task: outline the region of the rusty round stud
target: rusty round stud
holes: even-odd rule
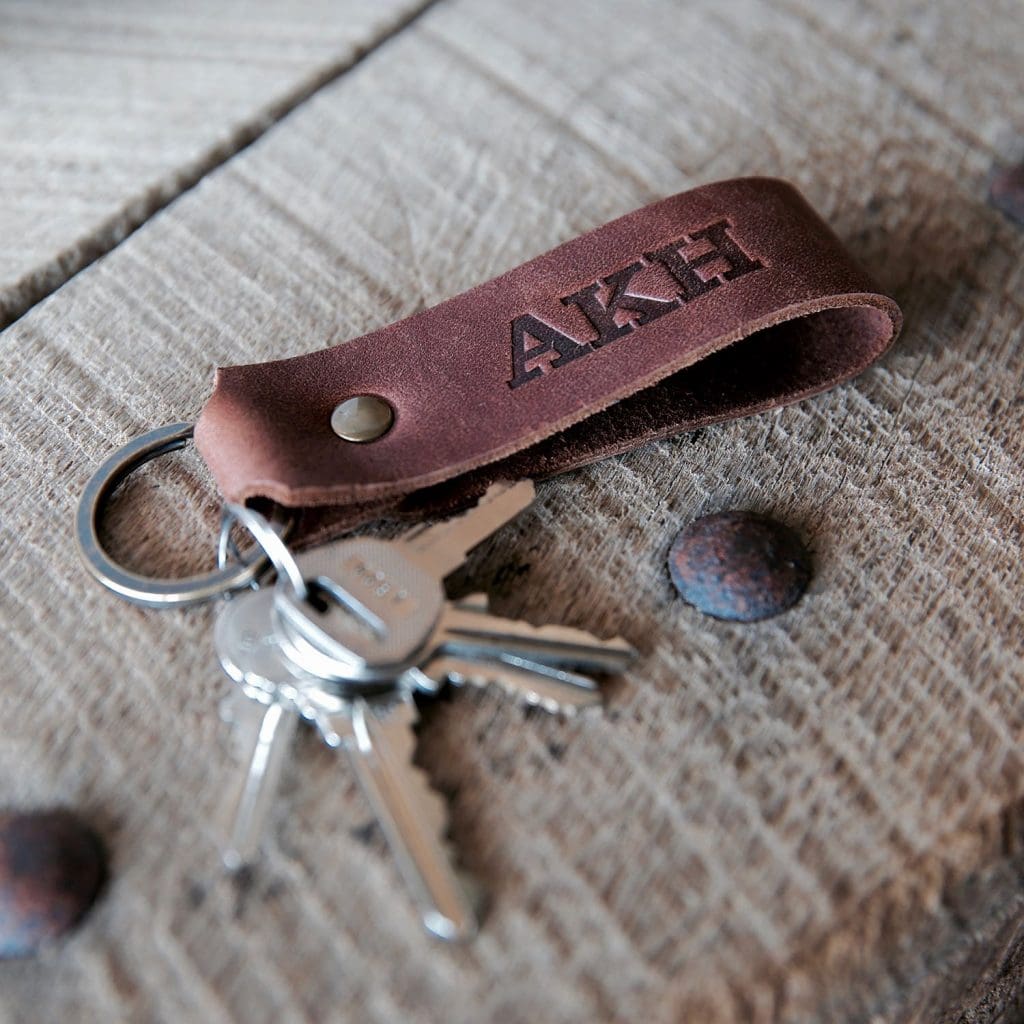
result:
[[[746,511],[726,511],[697,519],[682,530],[672,544],[669,556],[669,568],[672,581],[683,599],[708,615],[725,620],[752,622],[777,615],[794,605],[805,590],[811,575],[811,560],[803,544],[790,528],[764,516]]]
[[[0,813],[0,958],[6,959],[31,956],[46,943],[59,937],[73,927],[93,904],[105,878],[105,851],[97,834],[75,815],[66,810],[28,813]]]

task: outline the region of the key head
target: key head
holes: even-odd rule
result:
[[[281,650],[280,639],[272,626],[273,594],[269,589],[238,594],[225,603],[217,617],[214,630],[214,639],[218,657],[224,671],[250,698],[266,704],[275,700],[282,689],[289,690],[311,685],[315,680],[287,658]]]
[[[352,538],[298,555],[296,561],[310,589],[311,600],[302,600],[286,582],[274,590],[274,623],[287,657],[307,672],[357,690],[377,688],[396,679],[416,663],[439,618],[445,601],[441,580],[408,556],[400,543],[370,538]]]

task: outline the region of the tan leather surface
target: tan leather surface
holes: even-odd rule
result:
[[[196,442],[226,497],[237,501],[263,496],[289,506],[318,509],[304,518],[303,537],[319,537],[387,512],[410,514],[442,510],[473,496],[492,477],[549,476],[663,436],[802,399],[859,373],[889,347],[900,327],[901,315],[792,186],[777,179],[745,178],[705,186],[649,205],[565,244],[487,283],[400,322],[337,346],[292,359],[219,369],[214,391],[196,426]],[[395,424],[385,436],[368,445],[342,441],[330,429],[331,412],[341,400],[360,392],[382,395],[395,407]]]

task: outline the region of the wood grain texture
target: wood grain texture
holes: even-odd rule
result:
[[[2,672],[0,765],[11,803],[72,802],[99,822],[114,852],[113,884],[87,928],[45,961],[4,970],[0,1002],[11,1019],[363,1021],[1012,1021],[1024,907],[1020,838],[1023,640],[1019,576],[1024,449],[1023,233],[984,203],[990,165],[1013,157],[1024,109],[1018,87],[1024,37],[1017,3],[991,4],[984,20],[961,3],[651,2],[628,5],[463,0],[439,5],[3,333],[0,609],[9,643]],[[224,688],[211,658],[209,609],[165,616],[127,607],[92,586],[76,563],[69,522],[89,469],[115,445],[153,424],[196,415],[218,364],[283,356],[342,341],[464,289],[614,215],[699,182],[749,172],[790,177],[904,306],[908,327],[895,349],[856,382],[796,407],[651,446],[541,485],[538,504],[476,553],[454,587],[490,589],[498,611],[626,635],[642,647],[639,665],[609,692],[605,718],[570,723],[518,710],[496,694],[461,693],[426,710],[418,759],[450,800],[455,844],[492,899],[484,932],[472,947],[451,950],[426,943],[353,781],[327,750],[306,735],[287,774],[261,870],[242,888],[217,874],[218,794],[235,770],[214,708]],[[677,528],[699,514],[732,507],[760,510],[792,525],[812,547],[817,572],[806,597],[787,615],[755,626],[711,622],[674,598],[663,559]],[[212,544],[217,500],[194,458],[146,471],[118,502],[112,525],[120,551],[153,571],[195,566]]]
[[[0,326],[4,326],[90,261],[111,248],[161,206],[226,159],[425,6],[427,0],[348,0],[343,4],[309,0],[287,3],[134,2],[130,0],[101,4],[1,0],[0,5],[0,299]]]

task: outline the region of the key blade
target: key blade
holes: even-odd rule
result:
[[[636,650],[620,637],[602,640],[585,631],[559,625],[534,626],[523,621],[503,618],[469,607],[450,604],[445,609],[436,638],[436,653],[472,660],[520,659],[555,668],[573,668],[592,673],[615,674],[622,672],[635,658]]]
[[[229,699],[222,704],[222,715],[229,723],[237,755],[247,767],[237,786],[229,791],[227,841],[221,857],[228,871],[237,871],[256,860],[271,806],[299,722],[296,703],[302,691],[316,680],[296,673],[283,657],[271,620],[272,594],[265,590],[240,594],[222,607],[215,625],[215,645],[223,670],[237,686]]]
[[[248,706],[232,723],[247,762],[247,771],[239,789],[231,795],[231,824],[228,840],[222,854],[222,860],[228,871],[235,872],[256,861],[273,799],[278,789],[283,768],[299,721],[294,709],[279,700],[265,705],[248,699]]]
[[[535,488],[531,480],[523,480],[515,483],[501,482],[491,485],[476,505],[447,520],[418,528],[399,539],[410,557],[441,579],[462,565],[471,550],[529,506],[535,498]]]
[[[473,908],[455,872],[443,837],[447,829],[447,814],[443,798],[431,788],[425,774],[412,764],[415,737],[412,729],[417,717],[412,699],[405,695],[397,705],[381,709],[359,697],[351,702],[351,717],[340,723],[330,714],[324,739],[333,746],[332,738],[350,737],[344,744],[361,786],[377,818],[402,876],[420,913],[424,926],[436,936],[449,941],[465,941],[475,934],[477,925]]]
[[[471,685],[480,687],[496,685],[526,705],[539,707],[550,713],[560,713],[570,716],[589,708],[601,707],[602,696],[597,684],[588,677],[521,659],[484,660],[476,661],[464,658],[441,656],[425,666],[424,672],[439,682],[447,681],[456,686]]]

